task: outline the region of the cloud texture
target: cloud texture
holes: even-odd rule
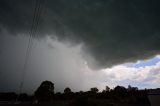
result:
[[[69,42],[61,42],[56,38],[52,39],[49,37],[40,40],[34,39],[34,42],[30,58],[29,59],[26,72],[25,73],[25,78],[22,92],[33,93],[43,80],[48,80],[52,81],[55,85],[55,92],[59,91],[63,92],[64,88],[70,87],[72,91],[88,90],[92,87],[98,87],[100,91],[105,88],[106,85],[110,86],[111,88],[117,85],[122,85],[126,87],[129,85],[136,86],[140,88],[154,88],[159,87],[160,79],[160,62],[156,62],[155,64],[148,66],[137,67],[129,66],[125,64],[118,65],[111,68],[106,68],[94,71],[89,67],[87,62],[85,58],[85,53],[83,50],[83,44],[81,44],[74,46]],[[0,55],[0,85],[1,83],[0,90],[1,92],[6,91],[19,91],[19,85],[22,80],[22,77],[25,51],[28,38],[24,35],[20,35],[14,36],[6,35],[1,37],[5,42],[0,42],[1,48],[2,51]],[[2,48],[5,44],[5,48]],[[138,64],[137,62],[132,64]],[[155,58],[159,58],[158,56]],[[93,61],[91,57],[91,61]]]
[[[159,54],[160,46],[160,31],[159,33],[160,25],[160,15],[159,0],[143,0],[139,1],[133,0],[132,1],[124,0],[120,1],[116,0],[53,0],[47,0],[44,4],[44,9],[41,16],[40,20],[38,36],[43,37],[47,35],[55,35],[61,40],[69,40],[75,44],[80,43],[84,43],[85,47],[83,47],[83,50],[93,57],[96,62],[92,62],[87,56],[85,58],[88,62],[89,66],[94,69],[99,69],[108,67],[127,62],[134,61],[138,59],[145,59],[153,56]],[[7,31],[13,35],[21,33],[27,33],[30,28],[32,20],[33,15],[33,11],[35,4],[35,0],[0,0],[0,32],[3,33]]]

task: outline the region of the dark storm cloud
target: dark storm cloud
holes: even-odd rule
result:
[[[159,22],[160,16],[159,0],[153,0],[119,0],[45,0],[45,7],[42,14],[40,21],[39,28],[39,33],[41,37],[48,34],[51,35],[55,34],[60,39],[69,39],[74,42],[83,42],[85,45],[84,50],[88,52],[93,56],[97,63],[93,64],[87,56],[84,57],[88,60],[88,64],[93,68],[98,67],[100,68],[137,60],[138,59],[145,59],[155,55],[159,53],[160,49],[160,20]],[[31,0],[0,0],[0,22],[1,34],[5,29],[11,33],[27,33],[31,25],[32,20],[35,1]]]

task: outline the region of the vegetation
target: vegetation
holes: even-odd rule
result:
[[[54,84],[50,81],[43,81],[36,91],[35,90],[35,94],[34,94],[36,99],[40,102],[48,102],[52,101],[54,94]]]
[[[36,103],[40,104],[47,103],[53,104],[56,106],[82,106],[80,105],[89,106],[113,106],[119,104],[149,104],[149,102],[147,96],[149,90],[146,89],[142,90],[138,90],[138,88],[137,87],[133,87],[129,85],[128,88],[126,88],[122,86],[116,86],[115,88],[111,89],[107,86],[106,87],[102,92],[99,92],[98,88],[94,87],[89,90],[91,91],[82,92],[84,91],[76,92],[72,92],[70,88],[69,87],[65,88],[63,93],[57,92],[58,93],[54,93],[54,83],[53,83],[50,81],[43,81],[32,96],[27,95],[26,93],[20,94],[18,100],[23,102]],[[0,93],[0,100],[3,101],[12,101],[16,100],[17,96],[17,94],[15,93]]]

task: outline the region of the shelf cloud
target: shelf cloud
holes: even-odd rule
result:
[[[83,43],[83,50],[89,56],[85,55],[84,57],[89,67],[95,70],[114,66],[120,64],[128,62],[132,62],[141,59],[145,59],[150,58],[160,53],[160,16],[159,0],[143,0],[139,1],[131,0],[133,1],[124,0],[120,1],[116,0],[53,0],[48,0],[44,2],[44,6],[39,22],[37,36],[42,39],[49,35],[51,38],[55,38],[55,36],[61,41],[70,41],[74,45]],[[17,1],[9,0],[0,0],[0,32],[2,36],[7,33],[10,35],[19,35],[24,34],[27,36],[31,26],[33,16],[33,12],[35,5],[35,0],[15,0]],[[90,60],[93,58],[94,62]]]

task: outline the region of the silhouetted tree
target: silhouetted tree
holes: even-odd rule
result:
[[[125,87],[121,86],[117,86],[114,88],[114,92],[117,97],[122,97],[126,96],[127,92],[127,89]]]
[[[98,91],[98,88],[94,87],[89,90],[94,93],[98,93],[99,89]]]
[[[99,91],[98,88],[94,87],[89,89],[91,90],[89,91],[88,92],[89,96],[95,98],[96,98],[96,95],[98,92]]]
[[[52,100],[54,93],[54,84],[50,81],[43,81],[36,91],[35,92],[35,96],[39,103],[40,102],[47,102]]]
[[[102,90],[103,95],[105,92],[106,94],[106,90]]]
[[[67,88],[64,89],[64,93],[67,94],[71,93],[71,89],[67,87]]]
[[[116,86],[114,89],[115,92],[126,92],[126,88],[122,86]]]
[[[137,87],[133,87],[130,85],[129,84],[127,90],[131,92],[138,91],[138,88]]]
[[[107,85],[105,91],[108,92],[110,91],[109,85],[108,87]]]

